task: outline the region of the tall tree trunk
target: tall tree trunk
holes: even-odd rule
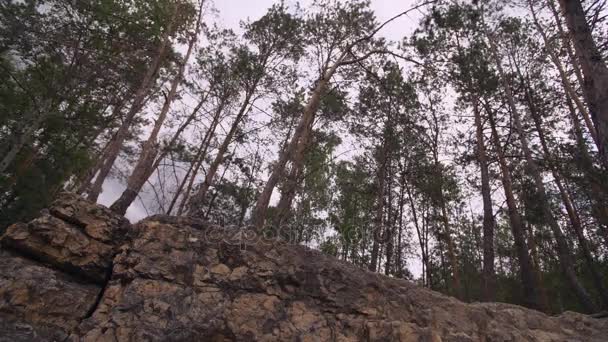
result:
[[[110,172],[118,156],[131,127],[133,120],[143,107],[145,103],[147,94],[152,86],[156,75],[166,55],[171,35],[177,16],[178,10],[175,8],[168,26],[162,36],[161,41],[156,54],[153,58],[138,88],[135,92],[129,111],[123,121],[108,149],[108,155],[88,193],[87,199],[95,202],[102,190],[102,186]]]
[[[496,276],[494,268],[494,237],[495,223],[492,205],[489,171],[481,116],[478,105],[478,100],[476,97],[473,101],[473,109],[475,118],[477,147],[477,157],[480,168],[481,176],[481,189],[483,201],[483,257],[482,296],[484,301],[496,301]]]
[[[380,243],[383,239],[384,235],[384,201],[385,191],[386,171],[388,160],[387,156],[388,152],[387,142],[383,141],[381,149],[379,152],[377,178],[377,183],[375,223],[374,225],[372,237],[372,247],[368,269],[373,272],[377,271],[379,267],[380,247]]]
[[[393,207],[393,197],[392,184],[393,180],[392,167],[392,159],[389,157],[387,164],[387,182],[388,180],[387,189],[388,193],[387,196],[387,200],[388,208],[386,218],[387,225],[386,223],[385,235],[383,240],[386,241],[385,259],[385,275],[389,275],[392,274],[392,268],[394,248],[394,232]]]
[[[183,197],[178,208],[177,215],[181,216],[186,208],[186,206],[189,201],[193,185],[199,170],[203,163],[216,129],[219,124],[221,115],[228,103],[228,97],[224,97],[220,102],[215,112],[211,123],[201,143],[199,150],[195,159],[193,162],[194,167],[185,190],[183,193]],[[188,177],[188,175],[186,175],[180,187],[180,189],[175,195],[174,200],[176,203],[184,183]]]
[[[436,112],[432,100],[429,100],[430,108],[434,125],[434,132],[430,148],[432,151],[435,172],[436,170],[439,181],[438,188],[437,204],[441,212],[440,218],[442,229],[437,228],[436,233],[440,248],[444,242],[447,249],[447,255],[452,271],[451,279],[449,287],[445,264],[442,260],[442,269],[444,273],[444,278],[450,293],[457,298],[462,298],[462,290],[460,274],[457,255],[449,221],[447,204],[444,192],[444,181],[442,171],[443,167],[439,160],[440,128],[439,120]]]
[[[462,290],[458,260],[456,253],[456,249],[453,238],[448,217],[447,204],[443,192],[443,188],[441,185],[440,192],[440,202],[443,231],[441,234],[441,238],[445,241],[447,249],[448,257],[452,271],[451,284],[450,286],[452,295],[458,298],[462,299]]]
[[[160,165],[161,163],[170,152],[172,147],[174,147],[184,131],[194,120],[197,116],[200,110],[207,99],[207,95],[202,97],[191,113],[187,118],[178,128],[174,133],[171,139],[167,145],[159,154],[152,166],[152,170],[156,170]]]
[[[571,199],[564,186],[561,176],[556,167],[554,159],[548,145],[542,125],[541,118],[536,106],[533,101],[532,90],[527,83],[525,84],[526,100],[537,131],[545,159],[548,160],[554,180],[557,186],[573,230],[578,239],[580,248],[592,278],[604,305],[608,304],[608,293],[603,284],[602,278],[595,266],[595,262],[591,253],[588,242],[584,234],[583,227],[579,216],[575,209]],[[524,82],[523,77],[518,69],[519,76],[522,77],[522,83]]]
[[[559,58],[551,42],[547,36],[536,15],[536,12],[533,5],[532,0],[527,0],[532,16],[535,25],[543,40],[546,49],[550,57],[551,61],[555,64],[565,89],[574,101],[582,116],[589,130],[591,136],[596,145],[599,149],[599,143],[596,131],[587,108],[579,97],[569,81],[566,71]]]
[[[581,66],[582,72],[585,78],[583,89],[588,99],[592,119],[594,122],[598,138],[600,155],[604,162],[608,164],[608,68],[606,64],[603,60],[601,54],[594,41],[591,30],[587,22],[582,4],[580,0],[559,0],[564,17],[574,44],[576,54]]]
[[[536,192],[539,196],[541,209],[544,217],[552,231],[557,244],[557,251],[559,255],[559,260],[566,279],[586,309],[590,311],[595,311],[596,309],[594,302],[578,278],[574,266],[574,260],[569,247],[558,222],[552,212],[542,177],[536,162],[533,158],[523,126],[519,112],[516,106],[514,97],[512,93],[510,85],[505,75],[495,42],[491,34],[486,31],[493,57],[499,76],[502,87],[505,93],[509,110],[512,115],[515,128],[518,133],[520,143],[525,157],[528,174],[533,178],[536,188]]]
[[[8,151],[2,158],[0,161],[0,174],[4,173],[7,170],[23,147],[31,141],[35,133],[46,119],[48,115],[47,113],[38,113],[38,115],[34,115],[34,117],[31,121],[26,123],[22,125],[23,132],[17,135]],[[50,107],[45,110],[50,111]],[[42,109],[43,111],[46,109]]]
[[[496,122],[492,110],[486,104],[485,108],[487,112],[492,134],[494,146],[498,159],[501,171],[503,187],[507,204],[511,230],[514,238],[515,246],[518,258],[520,275],[523,289],[524,305],[528,307],[542,311],[546,310],[546,306],[541,299],[540,292],[540,285],[535,273],[525,236],[525,228],[515,200],[511,175],[502,148],[496,128]]]
[[[330,67],[325,70],[315,87],[308,102],[303,111],[303,114],[287,147],[281,152],[279,157],[272,170],[271,174],[257,200],[253,212],[252,223],[256,230],[260,231],[263,229],[266,219],[266,215],[268,207],[274,188],[282,176],[287,162],[290,156],[296,153],[299,144],[307,127],[311,126],[321,102],[321,97],[326,90],[331,79],[337,70],[343,63],[348,51],[344,51],[335,63]]]
[[[169,111],[176,97],[178,88],[183,79],[185,69],[192,54],[200,32],[204,1],[201,0],[195,29],[190,38],[186,54],[180,66],[177,74],[172,81],[170,90],[166,98],[162,108],[156,120],[153,128],[146,142],[143,144],[139,159],[127,181],[127,188],[123,191],[121,195],[109,208],[119,214],[124,215],[131,204],[137,197],[143,186],[155,169],[155,160],[157,159],[159,151],[158,136],[163,126]]]
[[[299,144],[296,152],[291,161],[291,170],[287,177],[285,187],[281,194],[281,197],[277,206],[276,215],[274,222],[275,227],[280,227],[282,223],[288,219],[290,209],[298,188],[303,180],[304,166],[307,147],[312,139],[312,124],[304,131],[302,140]]]
[[[397,244],[396,267],[396,273],[397,277],[403,277],[403,248],[402,244],[403,222],[403,218],[405,202],[405,190],[403,186],[403,179],[405,175],[403,175],[400,182],[401,184],[399,194],[398,207],[399,205],[398,220],[398,229]]]
[[[427,284],[430,288],[430,276],[431,270],[430,266],[428,253],[427,238],[424,226],[421,228],[418,220],[418,216],[417,211],[411,189],[407,182],[403,182],[404,187],[405,186],[412,215],[412,220],[416,229],[417,234],[421,250],[421,254],[423,263],[423,273],[425,273],[424,270],[426,269],[428,273],[427,278]]]
[[[534,268],[535,276],[539,284],[543,284],[543,276],[541,270],[541,265],[538,250],[538,246],[534,229],[533,225],[529,225],[527,229],[528,234],[527,239]],[[539,289],[539,300],[547,310],[549,309],[547,293],[545,288],[542,285]]]
[[[167,147],[160,154],[154,163],[152,169],[155,170],[159,167],[161,162],[166,156],[170,152],[170,147],[175,146],[179,138],[183,132],[190,124],[196,117],[202,106],[207,100],[207,96],[203,96],[186,121],[182,123],[178,129],[174,134],[170,142]],[[195,165],[202,150],[203,146],[202,143],[197,151],[196,156],[194,161],[190,163],[187,173],[179,184],[177,189],[170,203],[168,209],[164,212],[168,215],[172,211],[187,180]]]
[[[95,161],[92,167],[85,171],[79,178],[75,183],[73,189],[79,194],[85,193],[91,186],[91,182],[97,173],[103,165],[108,155],[109,149],[115,136],[112,136],[108,141],[100,152]]]
[[[197,192],[191,199],[189,205],[188,212],[191,216],[198,210],[206,197],[207,193],[220,166],[224,160],[225,155],[241,123],[246,115],[251,104],[251,100],[255,92],[255,88],[257,87],[257,81],[252,89],[248,91],[246,96],[234,120],[230,129],[219,148],[217,153],[207,172],[204,180],[200,188]]]

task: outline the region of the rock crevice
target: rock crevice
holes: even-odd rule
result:
[[[132,226],[106,208],[88,202],[75,195],[62,194],[45,215],[29,223],[10,226],[0,240],[3,246],[0,272],[0,341],[348,341],[604,341],[608,330],[607,322],[571,312],[555,317],[512,305],[495,303],[467,304],[405,281],[374,274],[328,257],[304,247],[269,241],[235,241],[233,232],[225,232],[196,220],[156,215]]]

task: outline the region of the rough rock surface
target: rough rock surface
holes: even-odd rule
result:
[[[0,293],[6,293],[35,276],[63,278],[62,286],[93,302],[89,312],[74,312],[64,318],[49,310],[44,288],[35,288],[23,305],[3,301],[0,312],[14,312],[9,318],[22,320],[31,328],[13,329],[9,320],[0,315],[0,333],[42,334],[43,339],[57,329],[55,337],[68,335],[71,341],[424,341],[603,341],[608,334],[608,322],[573,313],[550,317],[538,312],[507,304],[466,304],[407,282],[371,273],[338,261],[306,248],[275,241],[261,241],[252,236],[213,228],[194,220],[157,216],[143,221],[132,227],[133,239],[123,239],[122,247],[112,247],[117,253],[112,262],[112,272],[97,301],[94,284],[77,284],[44,266],[28,261],[37,271],[18,266],[11,269],[12,262],[0,263],[0,271],[14,273],[0,284]],[[86,209],[89,224],[71,219],[76,216],[61,216],[55,207],[50,213],[82,229],[87,224],[98,225],[103,223]],[[111,234],[125,225],[110,223],[107,229]],[[81,199],[67,201],[80,206]],[[81,212],[77,205],[70,213]],[[64,231],[62,224],[57,224],[57,230]],[[86,273],[86,268],[75,268]]]
[[[0,251],[0,321],[8,328],[12,327],[14,331],[9,339],[6,334],[0,334],[0,341],[8,341],[21,340],[25,341],[36,340],[36,336],[59,338],[75,328],[80,322],[93,308],[101,288],[93,284],[83,284],[72,277],[6,251]]]
[[[126,242],[133,230],[127,220],[110,212],[107,208],[89,203],[74,195],[62,194],[45,213],[28,224],[18,223],[8,227],[0,240],[2,247],[0,251],[0,341],[64,341],[86,317],[90,316],[97,306],[99,298],[111,272],[112,262],[122,243]]]
[[[100,284],[105,284],[111,270],[112,261],[120,246],[128,240],[133,231],[125,218],[113,214],[109,209],[88,202],[77,196],[66,194],[60,195],[49,210],[38,218],[27,224],[17,223],[7,228],[5,233],[0,239],[0,243],[5,247],[19,252],[32,258],[49,264],[59,269],[91,280]]]

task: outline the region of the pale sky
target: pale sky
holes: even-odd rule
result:
[[[238,28],[239,21],[248,18],[255,19],[263,15],[272,4],[280,2],[276,0],[215,0],[215,7],[219,10],[220,20],[226,27],[233,28]],[[371,0],[371,7],[375,12],[379,22],[383,22],[387,20],[401,12],[413,7],[419,1],[415,0]],[[382,30],[381,34],[386,38],[397,41],[409,34],[416,25],[420,16],[415,10],[409,15],[398,19]],[[293,1],[295,0],[286,0],[285,3],[289,5],[299,2],[302,8],[306,8],[313,1],[309,0]]]
[[[279,2],[279,0],[214,0],[214,7],[220,12],[215,15],[215,19],[220,26],[233,29],[238,33],[240,21],[249,19],[253,21],[262,16],[272,4]],[[415,10],[395,20],[381,30],[378,34],[390,41],[398,42],[411,34],[422,16],[421,12]],[[378,23],[382,23],[398,14],[415,6],[418,0],[371,0],[371,8],[375,11]],[[118,180],[109,176],[103,187],[103,191],[98,200],[101,204],[109,206],[117,199],[126,186]],[[136,222],[154,213],[147,213],[140,201],[136,200],[127,211],[125,216],[132,222]],[[285,0],[286,5],[292,5],[299,1],[302,8],[306,8],[313,0]],[[420,272],[417,259],[408,261],[410,265],[410,269],[417,277]],[[147,194],[141,193],[144,198]],[[208,16],[209,20],[214,16]]]
[[[231,28],[238,31],[240,21],[248,19],[254,20],[262,16],[272,4],[279,2],[279,0],[214,0],[214,6],[219,12],[216,17],[217,22],[226,28]],[[410,35],[417,25],[421,15],[417,10],[412,12],[392,22],[381,30],[378,35],[393,41],[400,41],[404,37]],[[414,6],[419,1],[415,0],[371,0],[371,8],[375,11],[379,24],[402,12]],[[106,205],[112,204],[118,197],[124,188],[124,184],[121,184],[118,180],[110,178],[106,182],[103,187],[103,191],[99,198],[99,203]],[[130,221],[135,222],[148,216],[143,207],[139,201],[135,201],[127,211],[126,216]],[[299,2],[302,8],[306,8],[313,0],[303,0],[299,1],[291,0],[286,0],[285,3],[289,5]]]

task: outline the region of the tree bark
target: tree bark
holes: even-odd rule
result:
[[[303,180],[304,165],[305,161],[307,147],[312,139],[312,128],[310,125],[303,134],[302,140],[299,144],[296,153],[293,157],[291,163],[291,169],[289,174],[287,177],[285,186],[278,204],[276,208],[277,213],[274,222],[275,227],[280,227],[282,223],[288,219],[290,209],[298,188]]]
[[[385,260],[385,267],[384,271],[385,275],[389,275],[393,274],[392,269],[393,265],[394,241],[394,229],[395,223],[393,217],[397,217],[393,213],[393,185],[392,162],[391,164],[392,159],[389,158],[387,168],[388,173],[387,178],[388,183],[387,186],[388,193],[387,198],[388,209],[387,210],[386,220],[387,224],[386,225],[384,241],[386,241]]]
[[[403,186],[403,182],[404,174],[401,178],[398,205],[399,209],[398,216],[398,230],[397,243],[396,268],[396,273],[395,273],[397,277],[403,277],[403,248],[402,244],[403,224],[403,217],[405,202],[405,190]]]
[[[416,230],[421,250],[422,259],[423,263],[423,274],[425,274],[425,269],[428,273],[426,277],[427,281],[427,285],[430,287],[431,276],[431,271],[429,259],[428,255],[427,236],[426,237],[424,226],[422,227],[422,231],[418,220],[418,216],[417,211],[412,193],[409,185],[406,181],[402,184],[405,186],[412,215],[412,219],[414,223]]]
[[[529,85],[525,87],[526,95],[526,100],[537,131],[545,159],[548,160],[554,180],[557,186],[573,230],[578,240],[580,248],[592,278],[604,305],[608,304],[608,293],[603,284],[602,278],[595,266],[595,262],[591,253],[588,242],[584,234],[583,227],[581,221],[569,195],[564,187],[562,179],[560,174],[556,168],[554,159],[548,145],[542,125],[541,118],[535,105],[531,93],[532,91]]]
[[[606,64],[603,60],[600,52],[593,38],[591,30],[587,22],[582,4],[580,0],[559,0],[564,17],[574,44],[576,55],[580,63],[583,74],[585,78],[583,86],[584,91],[588,100],[592,119],[595,125],[599,146],[600,157],[604,163],[608,163],[608,68]]]
[[[526,162],[527,171],[534,181],[544,217],[552,231],[557,244],[557,251],[559,255],[559,260],[566,279],[587,311],[596,311],[595,304],[586,290],[578,278],[575,270],[573,257],[564,235],[551,209],[543,180],[536,162],[533,158],[523,126],[519,112],[517,109],[512,91],[509,83],[505,75],[495,42],[491,34],[486,32],[501,84],[506,96],[508,107],[512,116]]]
[[[496,276],[494,266],[494,237],[495,223],[492,205],[490,181],[488,164],[481,115],[478,105],[478,100],[476,97],[473,101],[473,110],[475,118],[477,147],[477,157],[480,168],[481,176],[481,188],[483,203],[483,257],[482,296],[484,301],[496,301]]]
[[[485,108],[487,112],[490,125],[492,132],[494,146],[498,159],[501,171],[503,187],[507,204],[511,230],[514,238],[515,246],[518,258],[520,275],[523,289],[524,305],[528,307],[542,311],[546,311],[546,307],[541,299],[539,281],[535,275],[535,271],[531,259],[525,235],[525,229],[515,200],[512,181],[510,171],[505,158],[496,128],[496,122],[491,109],[486,104]]]
[[[127,187],[120,196],[109,208],[119,214],[124,215],[131,204],[137,197],[143,186],[155,169],[155,160],[157,159],[159,151],[158,136],[163,126],[169,111],[176,97],[178,88],[183,79],[185,68],[191,56],[198,38],[200,31],[204,1],[201,0],[197,19],[195,29],[190,38],[186,54],[180,66],[177,74],[172,81],[170,90],[168,94],[161,110],[155,122],[153,129],[145,143],[143,144],[139,159],[127,181]]]
[[[213,138],[216,129],[219,124],[221,114],[228,103],[228,97],[221,100],[215,113],[210,126],[205,135],[201,143],[197,156],[193,162],[194,168],[192,172],[182,199],[178,208],[177,216],[181,216],[183,213],[189,200],[193,185],[199,170],[207,153],[212,138]],[[181,189],[175,195],[174,201],[176,201],[179,196]],[[187,175],[181,185],[186,181]]]
[[[381,149],[379,152],[377,186],[377,198],[375,218],[375,223],[372,236],[372,248],[370,256],[370,262],[368,269],[373,272],[377,271],[379,265],[378,264],[380,244],[384,236],[384,199],[385,191],[386,167],[388,162],[387,153],[387,142],[384,141]]]
[[[546,49],[552,62],[555,64],[565,89],[574,101],[582,116],[589,130],[591,136],[596,145],[599,149],[599,143],[596,131],[587,108],[574,89],[568,78],[566,71],[554,49],[554,48],[537,18],[535,9],[531,0],[528,0],[528,4],[532,15],[533,21],[543,40]]]
[[[224,160],[225,155],[236,133],[238,128],[246,115],[251,104],[251,100],[255,92],[255,88],[257,87],[257,81],[251,90],[247,92],[246,96],[232,124],[231,128],[218,149],[218,151],[206,174],[205,178],[200,188],[197,192],[191,199],[188,205],[188,214],[191,215],[195,214],[196,210],[200,210],[199,206],[204,200],[210,187],[213,183],[213,180],[220,166]]]
[[[96,202],[102,190],[102,186],[110,172],[115,162],[127,136],[134,118],[138,114],[145,104],[146,96],[165,57],[170,40],[170,38],[176,19],[178,11],[174,9],[171,19],[162,37],[158,50],[145,74],[138,88],[135,93],[131,106],[122,124],[118,130],[114,139],[108,149],[108,155],[88,193],[87,199],[91,201]]]
[[[297,152],[300,139],[305,131],[313,122],[321,101],[321,97],[325,91],[332,77],[335,73],[340,65],[341,61],[346,57],[346,51],[339,58],[323,75],[319,80],[305,108],[301,119],[287,147],[281,152],[279,157],[273,168],[270,176],[259,196],[253,211],[252,224],[256,230],[261,231],[266,221],[266,215],[269,203],[274,189],[284,172],[285,166],[290,156]]]

